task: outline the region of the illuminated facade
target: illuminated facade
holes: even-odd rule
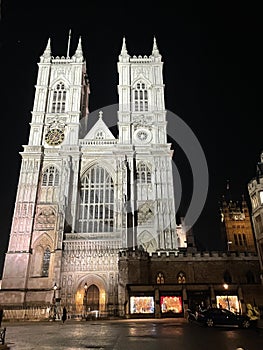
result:
[[[223,241],[225,245],[226,250],[230,251],[249,252],[256,252],[256,248],[253,229],[250,215],[248,206],[244,198],[240,204],[231,200],[232,199],[223,198],[221,205],[221,229]]]
[[[257,171],[256,175],[248,184],[248,190],[250,197],[252,209],[252,219],[255,235],[261,269],[261,280],[263,285],[263,151],[261,154],[260,161],[257,165]]]
[[[68,307],[71,312],[80,314],[99,309],[101,314],[117,311],[121,315],[125,309],[119,299],[118,280],[118,254],[121,249],[143,247],[147,252],[164,251],[178,251],[178,247],[185,247],[185,232],[177,231],[172,170],[172,151],[167,140],[167,124],[164,98],[163,63],[154,38],[151,56],[129,57],[124,39],[118,63],[119,82],[118,87],[119,100],[117,116],[118,138],[114,136],[107,125],[107,114],[98,113],[96,124],[87,130],[88,121],[89,83],[80,39],[74,55],[69,57],[70,36],[67,57],[52,57],[50,39],[40,60],[28,143],[21,154],[22,161],[9,243],[4,266],[0,299],[1,305],[47,305],[57,302]],[[56,283],[57,289],[52,289]]]

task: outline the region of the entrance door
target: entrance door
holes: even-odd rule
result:
[[[97,286],[93,284],[93,285],[90,286],[87,291],[87,304],[88,310],[92,311],[95,310],[99,310],[99,290]]]

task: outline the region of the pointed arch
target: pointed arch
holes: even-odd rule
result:
[[[148,111],[149,109],[149,91],[150,83],[144,76],[140,75],[133,83],[132,88],[132,100],[133,110],[136,112]]]
[[[159,284],[164,284],[165,282],[165,280],[163,272],[158,272],[156,278],[156,283]]]
[[[32,268],[31,274],[34,276],[48,277],[49,276],[49,272],[51,255],[52,239],[51,241],[50,237],[45,233],[42,235],[34,242],[32,252],[33,252],[31,270]]]
[[[51,252],[49,247],[46,247],[46,249],[44,251],[42,263],[42,271],[41,275],[44,277],[48,277],[49,273],[49,269],[50,263]]]
[[[54,187],[59,185],[60,179],[60,172],[58,168],[56,166],[52,165],[49,165],[43,169],[42,173],[42,177],[41,186],[44,187]]]
[[[177,275],[177,283],[182,284],[186,283],[186,276],[184,272],[182,271],[180,271]]]
[[[90,232],[94,233],[101,232],[112,232],[114,225],[114,185],[112,177],[105,167],[98,164],[95,164],[89,168],[81,177],[80,199],[79,214],[79,232]]]
[[[50,94],[50,107],[49,111],[52,113],[65,113],[66,111],[66,103],[68,94],[69,86],[68,82],[66,82],[64,78],[61,77],[54,81],[51,87]]]
[[[146,184],[151,184],[152,178],[152,172],[150,164],[144,161],[139,161],[137,165],[137,167],[136,171],[137,171],[136,175],[138,183],[142,183],[143,184],[148,183]]]
[[[86,299],[88,303],[88,301],[85,294],[85,290],[88,290],[93,284],[93,290],[95,290],[95,286],[98,290],[99,294],[99,309],[100,313],[105,311],[107,300],[107,287],[106,289],[107,284],[105,280],[102,276],[95,274],[87,274],[89,275],[83,277],[79,280],[77,281],[76,288],[76,296],[75,294],[76,305],[78,312],[85,312],[86,306]],[[86,289],[85,287],[86,284]]]

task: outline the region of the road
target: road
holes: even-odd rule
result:
[[[52,349],[61,350],[95,350],[171,350],[175,349],[186,350],[235,350],[239,348],[246,350],[259,350],[263,349],[263,334],[259,334],[255,329],[242,329],[225,327],[217,328],[208,328],[193,324],[188,324],[185,320],[179,319],[172,319],[160,320],[153,319],[149,320],[110,320],[80,321],[67,320],[63,325],[61,321],[49,322],[31,322],[3,323],[1,327],[6,327],[6,343],[11,350],[48,350]]]

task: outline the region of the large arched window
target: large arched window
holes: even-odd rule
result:
[[[46,248],[46,250],[44,252],[42,266],[42,276],[44,277],[48,277],[49,273],[50,256],[51,253],[49,248]]]
[[[66,93],[65,84],[62,82],[58,82],[60,83],[57,83],[53,91],[52,92],[52,103],[51,112],[54,113],[63,113],[65,112],[66,98]]]
[[[42,180],[42,186],[58,186],[59,184],[59,173],[58,169],[53,166],[49,166],[43,173]]]
[[[81,183],[81,190],[80,197],[81,195],[80,209],[79,228],[80,232],[109,232],[113,231],[114,219],[114,193],[113,180],[107,171],[103,168],[97,165],[89,169],[82,178]]]
[[[134,92],[133,90],[134,104],[134,111],[148,111],[148,93],[146,85],[144,82],[138,82],[136,85]]]

